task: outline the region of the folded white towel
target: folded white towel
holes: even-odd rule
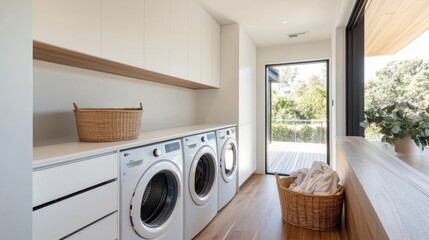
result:
[[[300,183],[296,182],[295,186],[291,187],[292,183],[290,187],[294,191],[318,195],[329,195],[333,193],[337,190],[337,186],[339,182],[339,177],[337,173],[333,170],[325,163],[320,161],[315,161],[317,162],[313,162],[312,167],[308,171],[303,180],[300,180]],[[297,172],[302,172],[306,170],[300,170]]]

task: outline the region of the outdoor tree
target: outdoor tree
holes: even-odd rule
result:
[[[321,143],[325,142],[326,129],[318,124],[314,124],[309,121],[297,121],[287,122],[290,120],[322,120],[326,119],[326,70],[322,70],[320,74],[310,76],[306,79],[297,79],[298,69],[291,67],[276,68],[280,76],[280,82],[272,82],[272,100],[271,104],[272,108],[272,135],[274,141],[287,141],[310,142],[316,142]]]
[[[411,103],[419,108],[424,109],[429,105],[429,60],[413,59],[414,60],[391,61],[383,68],[376,72],[376,76],[365,82],[365,108],[367,109],[379,106],[385,106],[395,102],[401,102],[406,101]]]
[[[396,101],[397,102],[409,102],[420,109],[424,109],[429,106],[429,60],[415,59],[410,60],[391,61],[384,67],[376,72],[376,76],[365,82],[365,109],[376,107],[381,107],[389,105]],[[372,126],[365,130],[365,138],[372,140],[380,140],[381,136],[376,127]]]

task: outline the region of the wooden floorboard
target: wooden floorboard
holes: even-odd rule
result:
[[[240,191],[231,201],[227,206],[222,209],[206,228],[193,239],[200,240],[222,239],[229,240],[282,240],[300,240],[298,239],[313,240],[326,239],[337,240],[341,239],[339,231],[327,232],[314,231],[290,225],[286,223],[282,220],[278,194],[274,175],[268,175],[254,174],[245,184]]]

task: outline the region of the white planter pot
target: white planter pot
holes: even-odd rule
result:
[[[408,136],[408,137],[401,139],[397,140],[395,144],[395,152],[396,152],[400,154],[412,155],[421,154],[422,151],[421,151],[412,138]]]

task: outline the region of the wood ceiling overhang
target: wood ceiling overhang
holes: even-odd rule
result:
[[[395,54],[409,44],[423,33],[429,29],[429,0],[369,0],[365,12],[365,56],[378,56]]]

